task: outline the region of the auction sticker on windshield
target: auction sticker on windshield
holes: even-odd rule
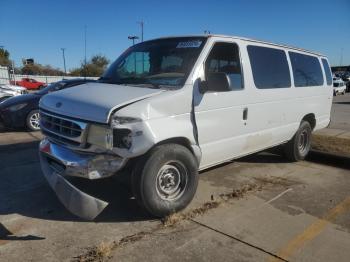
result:
[[[189,41],[183,42],[179,42],[176,48],[196,48],[200,47],[200,46],[202,42],[203,41],[199,41],[197,40],[195,41]]]

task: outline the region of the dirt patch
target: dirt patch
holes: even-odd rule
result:
[[[254,179],[262,185],[268,185],[266,184],[277,185],[287,187],[299,183],[283,177],[266,176],[268,177],[254,177]]]
[[[350,139],[341,138],[337,137],[325,136],[321,135],[313,134],[312,139],[312,149],[318,151],[336,155],[350,157]]]

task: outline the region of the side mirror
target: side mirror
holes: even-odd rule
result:
[[[204,93],[208,91],[221,92],[229,91],[230,89],[230,80],[227,74],[222,72],[217,72],[213,73],[208,73],[207,76],[207,80],[205,81],[201,81],[199,87],[200,93]]]

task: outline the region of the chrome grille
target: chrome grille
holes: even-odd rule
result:
[[[49,113],[40,110],[40,126],[44,134],[50,138],[65,144],[70,144],[76,146],[82,146],[84,143],[84,136],[87,124],[83,122],[66,118]]]

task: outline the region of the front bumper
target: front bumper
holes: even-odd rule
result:
[[[40,150],[40,158],[41,168],[48,182],[57,195],[59,199],[70,212],[84,219],[92,220],[100,214],[109,203],[82,192],[82,191],[77,188],[64,178],[64,176],[78,176],[92,179],[104,177],[113,174],[123,166],[124,162],[123,160],[119,160],[114,157],[114,164],[112,158],[103,155],[79,154],[64,147],[55,144],[46,139],[41,141],[39,148]]]
[[[100,153],[82,152],[76,152],[68,148],[51,142],[46,138],[40,142],[39,148],[42,155],[46,158],[45,161],[49,163],[51,167],[60,173],[64,176],[72,176],[81,177],[89,179],[96,179],[108,177],[113,175],[124,166],[127,160],[125,158],[121,158],[115,155],[104,154]]]

